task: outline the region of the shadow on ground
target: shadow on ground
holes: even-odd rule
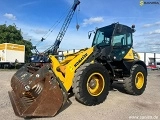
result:
[[[123,86],[123,82],[121,82],[115,81],[111,86],[110,91],[117,91],[127,94],[127,93]]]

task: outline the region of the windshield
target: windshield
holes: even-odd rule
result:
[[[112,45],[114,47],[128,47],[128,48],[132,47],[132,41],[133,43],[132,39],[132,35],[130,29],[127,27],[123,26],[123,28],[119,34],[117,31],[116,31],[113,36],[113,40]]]
[[[98,29],[93,40],[92,46],[98,45],[102,46],[100,45],[104,46],[112,44],[111,43],[112,34],[114,29],[113,26],[110,25],[110,26],[105,27]]]

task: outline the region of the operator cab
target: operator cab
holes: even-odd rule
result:
[[[110,55],[111,54],[114,60],[119,61],[123,59],[124,57],[132,47],[133,45],[132,33],[134,32],[134,29],[124,25],[117,23],[116,23],[97,29],[97,30],[93,40],[92,46],[97,46],[97,47],[102,49],[105,48],[105,53],[106,55]],[[103,52],[104,54],[104,51]]]

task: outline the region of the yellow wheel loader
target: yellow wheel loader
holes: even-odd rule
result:
[[[16,115],[23,117],[32,116],[54,116],[66,102],[68,98],[68,92],[72,90],[77,101],[83,104],[88,106],[97,105],[104,102],[109,92],[110,86],[114,80],[123,80],[123,86],[127,93],[134,95],[141,95],[144,91],[146,87],[147,81],[147,70],[146,66],[144,62],[140,60],[138,54],[132,49],[133,45],[133,38],[134,26],[130,27],[117,23],[112,24],[101,28],[96,29],[92,45],[90,48],[83,49],[78,52],[72,54],[66,55],[63,61],[58,61],[56,55],[49,55],[50,63],[44,64],[41,66],[35,66],[32,64],[27,64],[18,70],[14,75],[11,80],[11,85],[12,89],[9,93],[12,105]]]

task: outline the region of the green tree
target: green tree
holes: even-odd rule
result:
[[[21,33],[21,28],[19,31],[16,27],[16,25],[11,25],[7,26],[5,23],[4,25],[0,25],[0,44],[3,43],[11,43],[16,44],[25,45],[25,62],[28,62],[29,58],[32,54],[31,49],[32,51],[32,43],[29,41],[24,40]]]

